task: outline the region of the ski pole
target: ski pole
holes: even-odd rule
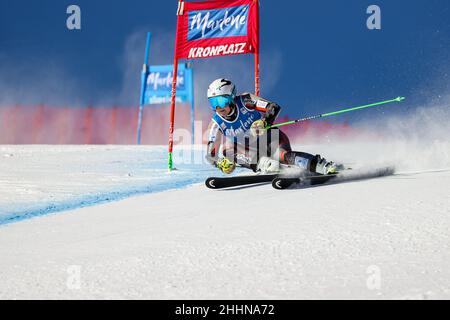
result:
[[[355,107],[340,110],[332,112],[311,116],[290,121],[285,122],[276,124],[273,124],[265,129],[269,129],[283,126],[314,119],[326,117],[352,111],[371,107],[388,104],[388,103],[399,102],[405,100],[405,97],[397,97],[397,98],[374,103]]]

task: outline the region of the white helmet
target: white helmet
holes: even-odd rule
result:
[[[229,95],[230,95],[234,98],[236,95],[236,88],[234,84],[229,80],[222,78],[213,81],[209,86],[207,93],[207,97],[210,98],[218,96]]]
[[[236,89],[234,84],[229,80],[221,78],[222,79],[217,79],[212,82],[209,87],[207,94],[211,109],[215,112],[217,108],[224,108],[228,106],[232,105],[234,99],[236,95]]]

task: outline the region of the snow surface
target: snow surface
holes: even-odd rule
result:
[[[450,191],[450,148],[447,142],[438,140],[425,147],[394,142],[368,145],[364,142],[338,145],[331,142],[299,149],[347,162],[355,161],[364,168],[391,162],[396,164],[399,174],[387,177],[297,190],[275,190],[269,185],[229,190],[209,190],[200,182],[214,171],[203,164],[182,164],[178,154],[175,158],[179,170],[170,175],[166,173],[166,147],[97,146],[0,146],[0,253],[0,299],[47,298],[128,299],[309,299],[313,298],[422,299],[450,298]],[[201,150],[197,149],[194,156],[198,161]],[[405,154],[417,156],[409,159]]]
[[[43,146],[37,145],[17,146],[0,146],[0,225],[36,216],[103,202],[122,199],[135,194],[154,192],[183,187],[202,180],[213,172],[212,168],[202,166],[202,147],[178,147],[176,151],[183,159],[196,161],[188,165],[177,163],[178,170],[169,175],[167,169],[167,147],[113,146]]]

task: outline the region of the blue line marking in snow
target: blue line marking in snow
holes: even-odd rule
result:
[[[174,177],[164,177],[166,171],[160,174],[162,178],[158,181],[158,179],[151,183],[143,183],[127,187],[122,186],[109,188],[109,190],[101,191],[96,193],[82,194],[73,197],[69,199],[43,203],[13,204],[16,209],[0,208],[0,226],[32,218],[56,213],[114,201],[122,200],[133,196],[172,190],[185,188],[194,184],[203,182],[206,178],[212,174],[218,175],[217,169],[205,170],[186,172],[180,171],[176,172]]]

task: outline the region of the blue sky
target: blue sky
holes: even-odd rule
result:
[[[408,96],[408,103],[403,110],[449,94],[450,54],[450,2],[446,0],[408,1],[404,0],[288,1],[261,0],[261,94],[284,107],[284,113],[293,116],[331,111],[340,106],[346,106],[392,98],[401,95]],[[0,96],[4,103],[41,103],[75,105],[104,104],[136,105],[139,98],[139,79],[144,51],[146,31],[152,31],[151,64],[168,64],[172,62],[175,30],[177,1],[121,0],[112,1],[96,0],[44,0],[36,1],[0,0]],[[253,56],[246,55],[193,61],[197,77],[196,92],[198,106],[204,106],[207,83],[223,76],[233,78],[241,92],[253,90]],[[69,31],[66,27],[66,8],[71,4],[80,5],[82,15],[82,31]],[[374,3],[381,8],[382,30],[367,30],[366,25],[366,8]],[[373,115],[375,111],[361,111],[357,117]],[[353,115],[341,118],[350,121]]]

